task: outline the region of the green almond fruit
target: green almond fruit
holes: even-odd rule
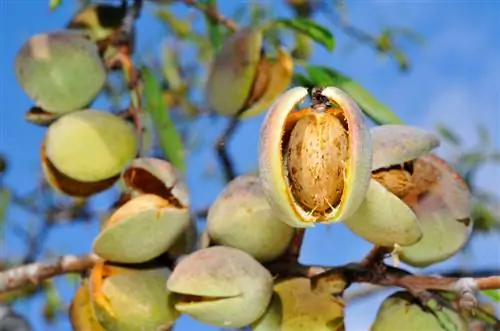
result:
[[[396,245],[405,246],[414,244],[422,238],[422,231],[418,222],[418,218],[406,204],[388,190],[381,184],[372,178],[364,200],[359,209],[355,212],[353,216],[346,218],[343,223],[355,234],[376,245],[386,247],[392,247]]]
[[[282,320],[280,328],[271,330],[292,331],[304,331],[308,330],[323,331],[344,331],[344,303],[342,299],[328,294],[315,293],[311,289],[310,279],[304,278],[293,278],[286,280],[277,282],[273,288],[280,298],[282,309]]]
[[[202,249],[188,255],[178,263],[167,283],[168,290],[178,295],[175,306],[177,310],[190,316],[200,322],[225,328],[237,328],[249,325],[263,315],[270,302],[273,291],[273,278],[269,271],[250,255],[238,249],[222,246],[214,246]]]
[[[89,285],[85,283],[79,287],[74,296],[71,302],[69,310],[69,314],[71,326],[74,331],[106,331],[106,329],[98,322],[93,310],[93,308],[90,299],[90,292]]]
[[[168,330],[180,315],[174,308],[173,295],[164,287],[171,271],[166,268],[151,268],[149,269],[130,269],[112,274],[104,278],[95,286],[91,288],[92,294],[92,305],[97,319],[106,330],[113,331],[164,330]]]
[[[291,241],[295,232],[293,227],[280,221],[273,212],[265,197],[263,189],[258,177],[254,175],[242,175],[231,181],[216,199],[209,209],[207,217],[207,232],[212,241],[216,244],[230,246],[245,251],[261,262],[267,262],[277,258],[285,252]]]
[[[432,300],[425,309],[415,301],[415,298],[407,292],[397,292],[385,299],[379,309],[375,320],[369,331],[399,331],[403,330],[408,331],[469,331],[467,322],[456,312],[446,307],[437,307],[436,301]]]
[[[104,259],[118,263],[140,263],[148,261],[157,257],[168,250],[183,234],[189,225],[189,211],[185,206],[173,204],[169,201],[153,194],[145,194],[132,199],[116,210],[104,224],[102,230],[93,242],[93,252]]]
[[[119,175],[123,168],[136,156],[138,144],[136,134],[132,126],[116,115],[107,112],[89,109],[65,115],[48,127],[45,138],[45,151],[47,157],[55,168],[65,175],[75,180],[85,182],[94,182],[104,180]]]
[[[251,327],[252,331],[268,331],[281,330],[281,326],[283,317],[283,309],[281,300],[278,294],[274,292],[270,303],[265,313],[256,321],[252,323]]]
[[[446,260],[461,250],[468,241],[472,232],[474,221],[471,216],[471,199],[469,189],[458,173],[444,160],[432,154],[429,154],[418,159],[415,163],[414,179],[416,184],[414,189],[403,199],[417,216],[423,233],[422,239],[415,244],[403,248],[400,256],[401,260],[410,265],[417,267],[425,267]]]
[[[263,37],[261,29],[252,28],[242,28],[226,39],[221,49],[214,59],[211,65],[206,86],[206,91],[209,105],[220,115],[230,116],[235,114],[243,108],[250,92],[253,83],[257,73],[258,66],[261,56]]]
[[[61,114],[85,108],[94,100],[104,85],[107,73],[99,54],[97,46],[80,33],[72,31],[58,31],[49,33],[39,34],[32,37],[24,44],[16,55],[15,64],[15,71],[16,77],[23,90],[40,108],[55,114]]]

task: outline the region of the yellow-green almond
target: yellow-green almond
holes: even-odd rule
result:
[[[172,294],[165,288],[165,284],[168,278],[170,271],[166,268],[154,268],[156,269],[134,270],[130,270],[109,276],[103,280],[100,293],[106,300],[108,308],[104,308],[97,302],[93,303],[94,310],[99,321],[108,331],[127,331],[150,330],[158,330],[165,329],[170,326],[180,315],[173,307],[174,302]]]
[[[411,209],[401,200],[388,190],[381,184],[372,178],[370,183],[365,199],[357,211],[351,216],[345,219],[343,223],[353,232],[357,235],[374,244],[386,247],[392,247],[395,245],[406,246],[414,244],[422,238],[422,232],[417,217]]]
[[[174,205],[167,200],[152,194],[145,194],[132,199],[116,210],[105,223],[100,233],[95,239],[93,245],[94,253],[109,261],[120,263],[139,263],[148,261],[167,251],[183,234],[189,225],[189,210],[185,207]]]
[[[60,118],[49,127],[45,136],[46,155],[57,170],[67,176],[79,181],[88,182],[94,182],[109,178],[119,174],[125,165],[135,157],[137,152],[137,140],[135,132],[132,126],[116,115],[107,112],[91,109],[74,112]]]
[[[337,298],[326,293],[322,294],[312,292],[309,279],[305,278],[293,278],[282,281],[278,281],[274,287],[275,292],[279,295],[282,307],[282,319],[280,331],[304,331],[308,330],[323,331],[344,331],[344,303],[341,298]]]
[[[46,111],[56,114],[61,114],[85,108],[94,100],[104,85],[107,73],[99,54],[97,46],[80,32],[65,30],[39,34],[31,37],[21,48],[16,56],[15,63],[16,78],[24,91],[36,104]]]
[[[273,278],[269,271],[250,255],[240,250],[231,247],[219,246],[213,246],[194,252],[179,261],[167,283],[168,290],[178,294],[175,308],[180,311],[203,323],[226,328],[237,328],[246,326],[254,322],[263,315],[270,302],[273,291]]]
[[[71,302],[69,310],[70,323],[74,331],[107,331],[100,324],[97,320],[92,307],[90,299],[90,292],[89,286],[87,282],[86,282],[78,288]]]
[[[469,331],[467,322],[456,312],[446,307],[437,307],[436,301],[432,300],[425,311],[423,307],[416,303],[415,298],[411,296],[408,292],[398,292],[385,299],[379,309],[375,320],[369,331],[447,331],[451,330],[456,331]]]
[[[219,195],[209,209],[207,217],[207,228],[208,234],[212,241],[217,244],[238,248],[248,253],[261,262],[271,261],[284,253],[290,243],[295,231],[291,226],[278,220],[277,216],[270,207],[265,196],[258,176],[252,175],[242,175],[231,181]]]

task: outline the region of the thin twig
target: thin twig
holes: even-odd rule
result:
[[[224,16],[218,12],[216,8],[209,6],[207,6],[195,0],[178,0],[178,2],[183,3],[188,6],[195,8],[200,11],[204,13],[207,17],[214,21],[224,25],[231,30],[235,32],[238,28],[238,25],[232,20]]]
[[[80,256],[66,255],[54,260],[42,262],[37,262],[30,264],[24,265],[7,270],[0,273],[0,293],[21,288],[31,284],[38,284],[43,281],[58,275],[70,273],[81,273],[92,267],[99,259],[95,254],[88,254]]]
[[[240,122],[239,119],[239,114],[232,117],[227,127],[219,138],[216,143],[216,148],[217,154],[222,164],[224,173],[225,179],[228,182],[235,178],[236,175],[232,159],[228,154],[226,147],[227,142],[229,141],[235,132]]]

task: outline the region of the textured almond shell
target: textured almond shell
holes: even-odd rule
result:
[[[401,253],[401,260],[408,264],[418,267],[424,267],[448,259],[460,250],[467,242],[471,234],[474,224],[471,214],[470,193],[465,183],[453,169],[442,159],[434,155],[430,154],[417,160],[415,164],[415,170],[420,171],[420,164],[433,167],[437,172],[438,178],[436,183],[432,185],[415,199],[410,195],[404,199],[413,210],[417,216],[423,232],[422,240],[411,246],[404,248]]]
[[[436,135],[422,129],[406,125],[387,124],[374,127],[370,130],[372,141],[373,155],[372,170],[375,170],[401,164],[418,158],[428,153],[440,145],[440,140]]]
[[[372,156],[371,147],[371,140],[361,110],[349,96],[337,88],[331,87],[323,89],[323,95],[336,102],[343,111],[349,125],[349,158],[346,162],[346,175],[344,191],[341,202],[330,214],[320,220],[310,213],[304,210],[295,202],[289,187],[283,159],[281,151],[284,126],[287,116],[307,95],[307,89],[300,87],[296,87],[289,90],[276,100],[269,110],[264,121],[261,129],[259,149],[259,173],[263,187],[269,202],[280,219],[291,226],[303,228],[313,227],[317,221],[326,224],[338,221],[353,214],[362,202],[369,183],[371,173],[370,169]]]
[[[152,259],[167,251],[183,233],[189,225],[189,209],[172,207],[165,200],[153,195],[143,195],[129,201],[118,209],[106,223],[100,234],[94,239],[93,248],[94,253],[107,260],[119,263],[141,263]]]
[[[217,114],[229,116],[234,115],[243,107],[249,95],[256,73],[257,68],[261,55],[262,42],[263,38],[261,29],[245,28],[239,30],[233,35],[226,40],[219,53],[215,55],[208,77],[206,90],[208,102]]]
[[[364,201],[355,214],[348,218],[344,219],[344,224],[353,232],[359,236],[372,243],[380,246],[391,247],[397,244],[404,246],[412,245],[422,238],[422,233],[416,216],[408,206],[377,181],[372,179]]]

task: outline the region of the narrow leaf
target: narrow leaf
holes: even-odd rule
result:
[[[155,127],[156,134],[159,140],[160,145],[166,157],[175,167],[181,171],[185,171],[185,167],[183,155],[183,147],[182,140],[175,127],[163,98],[161,86],[155,77],[148,68],[144,67],[142,70],[142,77],[144,85],[144,109],[150,115]]]
[[[498,290],[486,290],[482,291],[482,293],[493,300],[497,302],[500,302],[500,290],[496,289]]]
[[[4,188],[0,190],[0,242],[3,242],[4,234],[4,229],[5,221],[7,213],[7,210],[11,200],[11,195],[10,191]]]
[[[461,145],[461,140],[457,133],[456,132],[449,128],[441,124],[440,124],[436,127],[437,131],[445,140],[454,145],[457,146]]]
[[[319,66],[306,66],[305,68],[309,76],[309,80],[313,82],[315,86],[334,86],[341,89],[350,95],[358,104],[366,115],[372,119],[376,124],[401,124],[403,123],[402,119],[387,106],[379,101],[369,92],[359,84],[350,78],[333,69]]]
[[[211,43],[216,53],[220,49],[222,42],[221,34],[220,29],[220,23],[212,19],[207,15],[205,15],[205,17],[209,38]],[[216,12],[217,8],[217,0],[205,0],[207,8],[213,8]]]
[[[330,51],[333,51],[335,44],[335,39],[333,35],[330,30],[312,20],[304,18],[296,18],[291,20],[285,19],[280,19],[274,22],[274,26],[286,28],[306,35],[316,42],[322,45]]]

